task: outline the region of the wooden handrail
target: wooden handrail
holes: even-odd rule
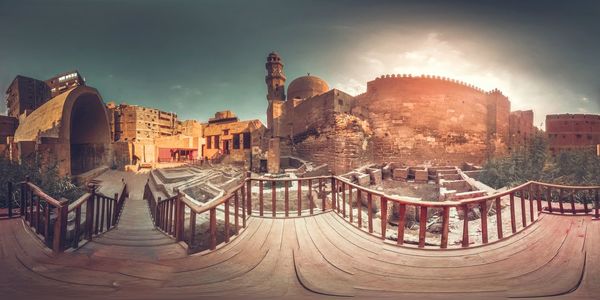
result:
[[[69,204],[69,207],[68,212],[72,212],[74,210],[81,207],[83,204],[87,202],[88,198],[92,196],[92,194],[86,192],[75,201],[73,203]]]
[[[61,207],[65,204],[64,203],[53,198],[45,193],[38,187],[34,184],[28,181],[24,182],[28,187],[32,189],[33,193],[37,196],[42,198],[45,201],[55,207]]]
[[[244,221],[241,227],[245,227],[246,217],[253,214],[252,198],[257,197],[257,214],[261,217],[269,216],[275,218],[294,216],[313,215],[315,206],[314,191],[319,195],[322,205],[318,212],[333,211],[340,217],[363,230],[382,239],[386,239],[387,222],[373,223],[375,205],[379,205],[382,217],[386,218],[389,210],[398,209],[399,220],[397,244],[404,245],[404,226],[408,212],[407,207],[414,207],[414,212],[419,219],[418,248],[427,246],[427,218],[429,213],[441,214],[441,230],[440,249],[447,249],[450,243],[449,238],[450,208],[454,208],[463,214],[461,247],[469,247],[469,223],[481,222],[481,244],[508,237],[527,227],[539,219],[536,215],[543,211],[542,198],[552,194],[542,192],[543,188],[570,191],[571,210],[561,208],[564,201],[562,191],[558,197],[562,213],[589,213],[593,211],[598,215],[598,191],[600,187],[573,187],[549,184],[531,181],[495,194],[454,201],[421,201],[394,196],[353,183],[347,178],[332,175],[294,178],[273,178],[251,177],[247,173],[245,179],[224,195],[203,205],[199,205],[178,190],[175,196],[165,199],[148,199],[153,203],[156,226],[179,241],[185,240],[190,246],[194,244],[196,214],[210,213],[209,220],[210,231],[209,249],[215,249],[217,241],[216,232],[217,225],[216,214],[218,208],[223,204],[222,210],[225,233],[223,242],[229,242],[231,208],[233,207],[235,228],[239,227],[238,216]],[[595,201],[595,208],[589,208],[585,200],[583,209],[575,207],[572,194],[577,191],[589,191],[586,199]],[[290,182],[298,182],[298,191],[296,208],[290,208],[289,194]],[[510,217],[510,227],[512,234],[504,232],[502,222],[504,214]],[[503,196],[510,196],[510,210],[503,213]],[[478,220],[469,220],[469,215],[473,209],[479,209],[481,216]],[[352,209],[356,202],[366,200],[367,204],[357,204],[358,214],[355,220]],[[189,212],[189,232],[185,234],[185,218]],[[258,183],[257,195],[253,197],[252,186],[253,181]],[[493,209],[497,212],[495,217],[488,217],[488,209]],[[281,187],[284,199],[278,199],[277,191]],[[368,215],[363,223],[362,212],[365,208]],[[283,209],[277,207],[278,201],[282,201]],[[488,232],[489,228],[495,228],[496,234]],[[331,184],[331,188],[324,189],[324,184]],[[272,194],[265,199],[264,191]],[[496,220],[496,225],[489,224],[490,220]],[[332,206],[327,205],[328,197]],[[348,205],[352,211],[347,213]],[[519,208],[521,212],[517,213],[515,208]],[[520,220],[518,229],[516,220]],[[308,200],[308,205],[301,203]],[[286,183],[279,186],[277,182]],[[548,199],[551,207],[552,199]],[[242,207],[241,216],[238,212]],[[368,225],[365,229],[362,224]],[[379,231],[374,230],[381,226]],[[308,191],[308,195],[302,194]]]
[[[307,180],[305,181],[312,180],[325,179],[329,179],[333,176],[331,175],[325,175],[321,176],[304,177],[292,178],[275,178],[259,177],[245,178],[245,180],[262,181],[268,182],[275,181],[290,181]],[[341,179],[343,178],[335,176],[336,178]],[[346,180],[345,178],[342,179]]]
[[[550,187],[560,189],[579,190],[599,189],[600,189],[600,186],[569,186],[553,184],[546,183],[534,181],[530,181],[529,184],[531,184],[531,183],[547,187]]]
[[[218,199],[209,202],[204,205],[200,206],[194,203],[189,199],[182,197],[182,202],[184,203],[197,214],[201,214],[208,211],[213,208],[215,208],[230,199],[245,185],[246,181],[243,182],[232,188],[230,192],[223,196]],[[173,198],[178,196],[174,196]]]
[[[48,195],[39,187],[27,180],[21,183],[21,216],[30,227],[43,238],[44,243],[55,252],[59,253],[70,247],[77,248],[82,238],[90,241],[94,235],[110,230],[116,225],[118,214],[123,206],[123,202],[126,196],[127,187],[124,181],[121,190],[121,195],[115,194],[113,198],[97,193],[94,186],[91,191],[85,193],[72,203],[63,198],[57,200]],[[68,220],[69,212],[74,214],[74,220]],[[72,229],[66,225],[70,222],[74,223]],[[52,225],[52,221],[51,215],[56,215]],[[72,230],[72,234],[68,234],[68,230]],[[83,212],[85,203],[85,215]]]

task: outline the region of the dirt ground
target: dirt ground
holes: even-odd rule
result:
[[[420,198],[425,201],[438,201],[439,193],[439,188],[437,184],[421,183],[415,183],[398,181],[392,180],[384,180],[382,183],[382,187],[384,192],[389,195],[395,195],[402,196],[415,197]]]

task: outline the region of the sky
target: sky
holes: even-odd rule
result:
[[[180,118],[205,121],[217,111],[231,109],[242,119],[266,119],[265,59],[269,52],[276,51],[281,55],[288,81],[308,73],[321,77],[333,87],[355,95],[365,91],[367,82],[385,74],[428,74],[454,78],[488,90],[497,88],[510,98],[512,110],[534,109],[535,126],[542,126],[547,113],[600,113],[600,1],[353,1],[349,0],[309,1],[114,1],[80,0],[60,1],[0,0],[0,87],[4,92],[16,74],[44,80],[62,72],[78,69],[88,84],[98,89],[105,101],[142,105],[177,113]],[[5,111],[5,104],[0,104],[0,111]]]

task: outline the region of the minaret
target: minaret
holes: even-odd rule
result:
[[[268,56],[265,66],[267,73],[265,80],[268,92],[266,97],[268,101],[267,122],[269,141],[267,156],[267,168],[269,173],[274,174],[280,173],[280,146],[281,128],[280,119],[284,113],[285,95],[285,82],[286,78],[283,69],[283,65],[280,56],[275,52],[271,52]]]
[[[275,52],[271,52],[267,57],[267,61],[265,65],[267,71],[267,75],[265,77],[265,81],[267,85],[268,91],[267,98],[269,101],[274,100],[278,100],[285,101],[285,92],[284,87],[286,79],[285,75],[283,71],[283,64],[279,55]]]
[[[286,78],[283,69],[283,65],[280,57],[276,52],[272,52],[268,55],[266,65],[267,75],[265,76],[265,80],[267,87],[267,99],[269,103],[267,114],[267,125],[272,137],[279,136],[279,129],[276,123],[281,114],[282,105],[285,100],[285,82]]]

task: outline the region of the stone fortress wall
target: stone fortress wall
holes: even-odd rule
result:
[[[460,164],[466,161],[481,163],[489,156],[506,152],[508,137],[508,122],[510,111],[510,101],[497,90],[490,92],[453,80],[435,76],[426,75],[414,77],[410,75],[387,75],[367,83],[367,93],[359,95],[353,113],[369,122],[373,131],[371,141],[373,162],[400,161],[410,164],[428,163],[437,164]]]

